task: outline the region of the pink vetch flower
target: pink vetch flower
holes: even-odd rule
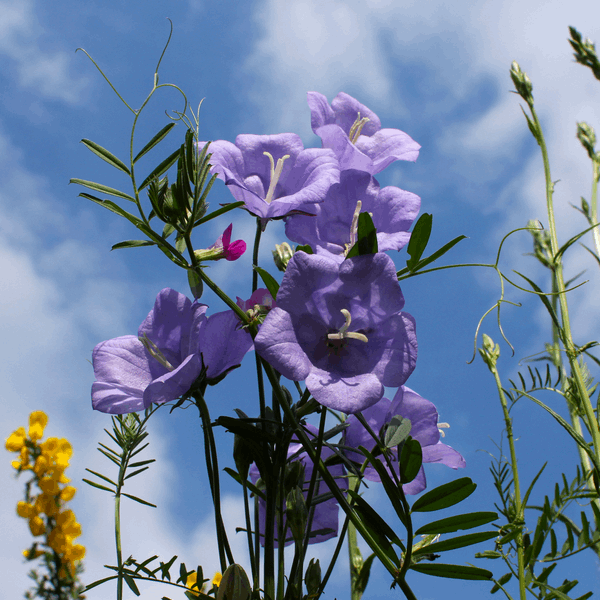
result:
[[[246,243],[242,240],[238,240],[231,242],[232,224],[230,224],[214,244],[207,249],[203,250],[197,250],[193,253],[199,261],[212,260],[219,260],[224,258],[229,261],[236,261],[246,250]]]
[[[391,420],[393,416],[398,415],[411,421],[410,435],[420,443],[422,448],[423,463],[441,463],[453,469],[464,468],[466,464],[462,455],[452,448],[440,441],[441,427],[449,427],[446,423],[438,423],[438,413],[435,405],[406,386],[401,386],[392,401],[385,398],[363,411],[363,416],[375,434],[379,434],[382,427]],[[344,435],[345,453],[351,460],[363,462],[364,458],[362,454],[351,449],[361,446],[372,452],[376,442],[354,415],[348,418],[348,425]],[[418,494],[426,488],[425,472],[422,466],[415,479],[402,487],[405,494]],[[372,481],[381,481],[374,467],[368,465],[364,473],[366,479]],[[392,463],[397,471],[398,462],[397,450],[392,450]],[[381,461],[389,472],[385,460]]]
[[[342,92],[337,95],[329,105],[325,96],[317,92],[308,92],[308,102],[311,113],[311,125],[313,130],[322,140],[323,147],[332,149],[339,160],[340,170],[355,169],[375,175],[397,160],[415,161],[419,153],[420,145],[404,132],[397,129],[382,129],[378,116],[351,96]]]

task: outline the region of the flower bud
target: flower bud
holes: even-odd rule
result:
[[[584,122],[579,122],[577,125],[577,137],[580,142],[589,155],[590,159],[594,160],[600,158],[595,154],[596,135],[593,127]]]
[[[517,92],[529,105],[533,105],[532,87],[532,83],[528,76],[523,72],[521,71],[520,67],[516,61],[512,62],[510,73],[511,77]]]
[[[251,588],[249,580],[243,568],[237,564],[232,564],[224,572],[218,588],[216,600],[250,600],[251,594]]]
[[[309,564],[306,570],[305,579],[305,583],[309,598],[314,595],[316,596],[319,587],[321,583],[321,569],[319,559],[311,559]]]
[[[294,252],[290,246],[286,241],[281,244],[276,244],[275,246],[276,250],[272,252],[274,261],[276,266],[280,271],[285,272],[287,265],[289,261],[293,256]]]
[[[293,537],[296,542],[301,543],[304,536],[308,518],[308,512],[304,496],[301,489],[297,486],[288,493],[286,500],[286,513],[287,523],[289,526]]]
[[[500,355],[500,348],[498,344],[494,344],[493,340],[486,334],[483,334],[483,348],[480,348],[479,351],[484,361],[487,365],[491,372],[496,369],[496,362]]]

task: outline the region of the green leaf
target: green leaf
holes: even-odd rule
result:
[[[412,555],[427,554],[446,551],[473,545],[497,537],[498,533],[497,531],[493,531],[489,532],[480,532],[468,534],[433,543],[429,545],[420,548],[414,551]]]
[[[395,448],[409,436],[411,429],[411,422],[409,419],[405,419],[400,415],[394,415],[391,419],[385,433],[384,442],[386,448]]]
[[[139,191],[143,190],[152,180],[159,177],[165,173],[177,160],[179,156],[180,150],[179,148],[170,155],[170,156],[165,159],[149,174],[139,187]]]
[[[140,596],[140,593],[135,581],[127,572],[123,571],[123,576],[127,584],[130,589],[136,596]]]
[[[420,562],[415,564],[411,564],[410,569],[429,575],[440,577],[468,580],[490,580],[493,575],[490,571],[476,567],[468,566],[435,563],[431,564]]]
[[[488,550],[474,554],[476,558],[495,559],[502,558],[502,552]]]
[[[295,247],[295,252],[301,251],[306,253],[307,254],[314,254],[313,250],[311,246],[307,244],[303,245],[299,245]]]
[[[254,266],[253,268],[257,271],[271,295],[275,300],[279,289],[279,283],[274,279],[272,275],[267,272],[267,271],[260,267]]]
[[[357,592],[363,594],[367,586],[370,575],[371,566],[376,555],[373,552],[364,562],[354,583],[354,587]]]
[[[588,232],[599,225],[595,224],[574,236],[565,243],[558,251],[554,258],[555,264],[564,253],[565,253],[568,248],[582,237]]]
[[[138,497],[122,492],[122,496],[123,495],[141,504],[156,508],[157,506]]]
[[[460,530],[464,530],[474,528],[488,523],[498,518],[498,514],[494,512],[474,512],[450,517],[432,522],[419,528],[414,535],[437,534],[451,533]]]
[[[402,483],[408,483],[414,480],[421,468],[422,464],[422,449],[419,441],[410,437],[403,445],[400,458],[400,471]]]
[[[103,480],[107,482],[116,487],[117,485],[116,483],[109,478],[101,474],[87,468],[85,470]]]
[[[130,248],[148,246],[156,245],[155,242],[148,240],[127,240],[129,241],[124,241],[116,244],[112,246],[111,250],[126,248]]]
[[[372,218],[367,212],[359,213],[357,229],[357,241],[347,254],[346,258],[350,258],[361,255],[377,254],[378,250],[378,246],[376,233],[376,229],[373,223]]]
[[[537,284],[524,275],[515,270],[514,272],[528,282],[534,291],[536,291],[538,296],[543,303],[558,330],[560,331],[562,326],[559,321],[557,316],[551,304],[546,295],[544,295],[541,289]]]
[[[353,490],[349,489],[348,493],[354,501],[362,520],[366,523],[373,527],[380,533],[384,535],[392,542],[400,547],[404,547],[397,535],[375,509],[372,508],[365,499]]]
[[[511,572],[509,572],[502,576],[489,592],[493,594],[500,590],[500,585],[504,586],[512,577],[513,576]]]
[[[472,494],[477,486],[470,478],[465,477],[442,485],[428,492],[416,500],[412,507],[412,512],[427,512],[439,510],[452,506],[460,502]]]
[[[128,200],[135,203],[135,198],[125,193],[118,190],[105,185],[85,180],[75,178],[71,178],[69,182],[70,183],[78,184],[93,190],[110,195]],[[80,194],[80,196],[87,197],[90,199],[87,195]]]
[[[104,583],[118,578],[117,574],[113,576],[107,577],[100,580],[98,580],[86,586],[83,592],[85,592],[98,586]]]
[[[401,489],[398,488],[388,473],[380,460],[376,458],[367,450],[360,445],[359,449],[367,458],[377,472],[384,487],[384,489],[398,517],[403,524],[406,525],[408,517],[401,502],[400,498],[403,493]]]
[[[170,131],[175,125],[175,123],[171,122],[161,129],[140,151],[133,160],[133,163],[135,163],[161,141],[167,136]]]
[[[116,168],[124,172],[128,175],[130,175],[130,171],[126,165],[119,159],[107,150],[95,143],[90,140],[82,139],[81,142],[89,149],[98,156]]]
[[[407,268],[398,271],[397,275],[399,279],[403,278],[402,276],[408,273],[413,273],[422,269],[442,256],[460,241],[468,237],[464,235],[460,235],[449,242],[426,258],[419,261],[418,263],[412,271]]]
[[[414,271],[428,243],[432,228],[432,214],[424,213],[418,220],[413,229],[407,249],[407,251],[411,258],[407,262],[407,267],[411,272]]]
[[[194,227],[205,223],[234,209],[245,205],[244,201],[238,201],[240,202],[229,203],[214,211],[206,215],[194,223]]]
[[[92,486],[98,489],[105,491],[107,491],[114,494],[115,490],[104,486],[87,479],[83,479],[81,480]]]

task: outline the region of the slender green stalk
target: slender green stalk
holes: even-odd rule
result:
[[[537,138],[542,154],[544,167],[548,221],[548,226],[553,257],[555,276],[560,305],[563,334],[563,342],[576,388],[578,400],[585,415],[586,425],[591,435],[596,457],[600,460],[600,428],[588,392],[581,366],[578,360],[578,354],[572,336],[566,291],[564,280],[562,259],[558,255],[559,248],[553,202],[554,184],[551,177],[550,167],[547,149],[540,123],[532,101],[528,102],[532,116],[534,126],[538,133]],[[598,486],[600,474],[596,472],[595,485]]]
[[[593,225],[598,225],[598,183],[600,176],[600,157],[593,160],[593,177],[591,195],[591,207],[590,214]],[[597,255],[600,257],[600,227],[596,226],[593,230],[593,234],[595,245]]]
[[[510,461],[513,480],[514,499],[514,513],[513,522],[518,528],[518,534],[515,540],[517,548],[518,574],[520,600],[526,600],[526,591],[524,553],[524,546],[522,525],[524,524],[524,507],[522,503],[516,451],[515,449],[512,422],[496,363],[499,353],[499,346],[494,347],[492,340],[484,335],[484,350],[480,350],[483,358],[494,377],[502,407],[510,453]]]
[[[122,571],[123,567],[122,557],[121,536],[120,501],[121,503],[120,487],[115,495],[115,538],[117,558],[118,575],[117,582],[117,600],[122,600],[123,594],[123,575]]]
[[[257,225],[256,229],[254,245],[253,250],[253,262],[252,285],[252,293],[257,290],[258,282],[258,273],[254,267],[258,267],[258,263],[259,249],[262,231],[261,223],[261,219],[257,217]]]

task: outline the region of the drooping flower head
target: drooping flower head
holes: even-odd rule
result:
[[[306,380],[306,385],[316,400],[325,406],[348,413],[358,412],[372,405],[382,398],[385,386],[397,387],[404,383],[415,367],[417,347],[414,318],[402,311],[404,299],[398,283],[393,261],[386,254],[359,256],[339,262],[324,255],[310,255],[298,251],[290,261],[277,295],[277,306],[268,314],[255,339],[255,350],[284,376],[295,381]]]
[[[380,121],[376,114],[346,93],[340,92],[329,105],[325,96],[317,92],[308,92],[308,102],[311,113],[311,123],[314,133],[322,139],[323,147],[332,149],[339,160],[341,170],[354,169],[365,171],[373,175],[379,173],[391,163],[397,160],[416,161],[421,146],[405,133],[397,129],[382,129]]]
[[[342,257],[352,244],[352,232],[357,222],[357,212],[367,212],[371,214],[377,233],[378,248],[380,252],[391,250],[399,250],[407,244],[410,238],[409,230],[420,209],[420,197],[396,187],[390,186],[380,189],[378,182],[370,175],[364,171],[348,170],[342,172],[340,183],[332,186],[329,190],[324,203],[315,206],[316,216],[294,215],[286,219],[285,233],[290,240],[303,244],[308,244],[318,252],[323,251]]]
[[[308,540],[309,544],[324,542],[338,535],[338,518],[339,506],[334,496],[323,501],[319,501],[314,507],[311,529]],[[314,466],[308,455],[294,436],[292,442],[289,446],[287,455],[290,462],[299,462],[303,465],[304,475],[304,481],[302,485],[302,491],[306,501]],[[335,479],[339,489],[348,489],[347,480],[343,464],[335,464],[328,467],[329,472]],[[259,522],[260,542],[264,547],[264,537],[266,518],[266,504],[264,500],[259,500]],[[314,499],[329,493],[329,488],[319,475],[313,496]],[[284,546],[293,543],[293,536],[287,525],[286,510],[282,516],[286,533]],[[260,474],[256,464],[252,464],[249,473],[252,481],[255,485],[259,478]],[[334,454],[330,448],[323,446],[321,453],[321,458],[325,464]],[[310,439],[315,440],[318,432],[315,426],[308,424],[304,428]],[[276,549],[279,544],[276,524],[274,545]]]
[[[438,413],[435,405],[406,386],[401,386],[391,402],[387,398],[383,398],[374,405],[363,411],[363,415],[374,433],[378,434],[382,427],[397,415],[410,420],[411,424],[410,435],[422,445],[423,463],[442,463],[454,469],[465,467],[465,460],[457,451],[440,441],[440,427],[448,425],[438,422]],[[348,449],[362,446],[371,451],[375,446],[375,441],[354,415],[348,418],[349,424],[344,435],[344,444],[349,448],[344,451],[351,460],[363,462],[364,458],[361,453]],[[403,491],[408,494],[416,494],[426,489],[426,478],[423,466],[415,479],[403,486]],[[365,478],[372,481],[381,481],[373,466],[368,465],[364,474]],[[398,460],[397,451],[391,450],[392,460],[397,472]],[[389,471],[386,462],[382,459],[383,463]]]
[[[235,144],[224,140],[211,142],[209,148],[211,155],[211,173],[218,173],[218,177],[224,181],[237,201],[243,201],[248,212],[261,218],[265,227],[269,219],[281,218],[295,212],[314,214],[314,204],[323,201],[329,187],[339,180],[339,166],[333,151],[324,149],[304,149],[300,136],[290,133],[274,135],[238,135]],[[200,151],[207,142],[199,142]]]
[[[113,414],[121,414],[143,410],[153,403],[165,403],[176,399],[187,393],[200,374],[204,364],[208,381],[219,377],[240,363],[244,355],[252,346],[252,339],[246,331],[238,328],[239,323],[233,311],[226,311],[206,317],[207,306],[190,301],[187,297],[172,289],[166,288],[158,294],[154,307],[140,326],[137,337],[129,335],[102,342],[95,347],[93,353],[93,362],[96,381],[92,386],[92,404],[94,409]]]

